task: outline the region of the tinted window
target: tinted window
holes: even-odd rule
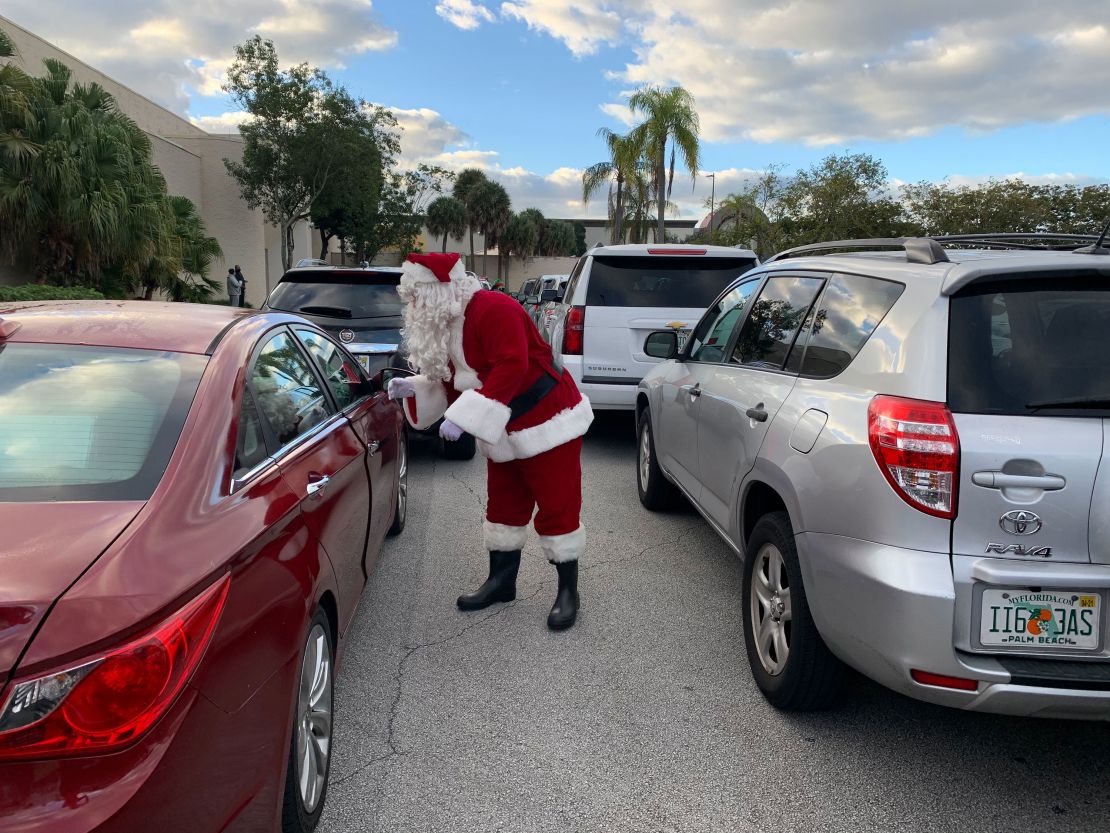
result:
[[[570,275],[564,296],[564,302],[568,304],[573,302],[574,295],[577,290],[581,275],[589,256],[582,256],[577,262]]]
[[[265,460],[268,454],[260,419],[252,396],[249,391],[245,391],[240,413],[233,478],[240,478]]]
[[[759,280],[750,280],[728,292],[703,318],[693,336],[689,356],[691,360],[705,362],[723,362],[727,358],[725,352],[734,329],[744,313],[747,302],[759,284]]]
[[[12,344],[0,348],[0,501],[43,501],[148,500],[161,477],[176,444],[207,361],[206,357],[153,351],[64,345]]]
[[[746,365],[771,369],[782,369],[795,337],[824,282],[821,278],[783,276],[770,278],[755,303],[740,333],[733,354],[733,361]]]
[[[320,385],[307,360],[297,347],[291,335],[283,332],[269,338],[258,356],[251,374],[251,383],[258,408],[271,425],[279,442],[285,444],[327,419],[331,413],[331,408]]]
[[[356,400],[353,385],[361,381],[359,371],[334,343],[318,333],[309,330],[297,329],[297,335],[318,364],[335,399],[341,410]]]
[[[858,276],[836,275],[828,282],[817,307],[807,315],[806,323],[787,364],[787,368],[811,377],[828,378],[837,375],[847,367],[902,293],[904,286],[894,282]]]
[[[347,273],[329,270],[307,270],[303,272],[288,273],[273,291],[267,302],[270,308],[291,312],[333,316],[340,318],[366,318],[399,316],[402,312],[402,302],[397,291],[400,278],[400,272],[365,273],[359,272]]]
[[[953,411],[965,413],[1064,415],[1105,417],[1110,414],[1110,290],[1104,277],[1078,278],[1050,277],[977,284],[950,299],[948,398]]]
[[[619,257],[594,257],[589,274],[586,301],[587,306],[705,308],[736,278],[754,267],[755,261],[749,258],[710,258],[702,256],[680,257],[671,256]]]

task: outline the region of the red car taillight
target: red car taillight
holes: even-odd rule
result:
[[[952,415],[945,404],[941,403],[876,395],[869,407],[869,443],[881,470],[900,497],[913,507],[935,516],[951,519],[956,515],[957,481],[959,458],[959,441]]]
[[[585,307],[581,306],[574,306],[569,308],[564,323],[564,327],[562,351],[563,355],[583,355]]]
[[[228,593],[230,577],[226,576],[149,632],[119,648],[95,655],[65,670],[14,683],[0,713],[0,761],[110,752],[132,743],[152,727],[174,702],[195,670],[211,638]]]

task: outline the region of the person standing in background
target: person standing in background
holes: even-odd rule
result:
[[[234,273],[240,284],[240,296],[237,306],[245,306],[245,301],[246,287],[245,287],[247,280],[243,274],[238,264],[234,265]]]
[[[227,290],[230,306],[235,307],[241,306],[241,301],[243,292],[244,282],[236,273],[236,269],[229,268],[227,278]]]

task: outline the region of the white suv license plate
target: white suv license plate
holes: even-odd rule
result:
[[[983,647],[1021,648],[1032,651],[1097,650],[1101,644],[1102,598],[1100,594],[1082,591],[1048,590],[1037,592],[1009,589],[985,589],[981,603],[980,642]]]

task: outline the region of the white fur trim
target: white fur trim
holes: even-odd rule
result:
[[[580,403],[557,414],[547,421],[537,426],[506,434],[497,443],[491,443],[479,437],[479,445],[484,455],[494,462],[506,462],[516,459],[527,459],[550,450],[585,434],[593,421],[593,411],[588,399],[584,395]]]
[[[527,536],[528,526],[510,526],[485,520],[483,530],[484,547],[490,551],[497,551],[510,552],[523,549]]]
[[[433,426],[444,414],[448,406],[444,382],[431,380],[421,375],[412,377],[415,394],[412,399],[415,403],[416,419],[413,419],[407,399],[402,405],[407,420],[416,430],[424,430]]]
[[[579,560],[584,553],[586,538],[584,528],[580,526],[576,531],[562,535],[552,536],[540,536],[539,541],[545,556],[550,561],[557,563],[562,563]]]
[[[401,282],[408,286],[424,283],[437,284],[441,283],[432,270],[421,264],[406,260],[402,265],[402,273]],[[460,258],[451,269],[448,274],[451,282],[466,282],[469,277]]]
[[[464,317],[460,317],[452,321],[448,346],[451,358],[455,370],[453,385],[457,391],[463,392],[469,390],[480,389],[481,383],[477,374],[466,362],[463,346],[463,331]]]
[[[510,407],[496,400],[491,399],[474,390],[469,390],[463,392],[455,402],[446,410],[445,417],[479,439],[488,442],[495,442],[505,435],[505,428],[511,416]]]

